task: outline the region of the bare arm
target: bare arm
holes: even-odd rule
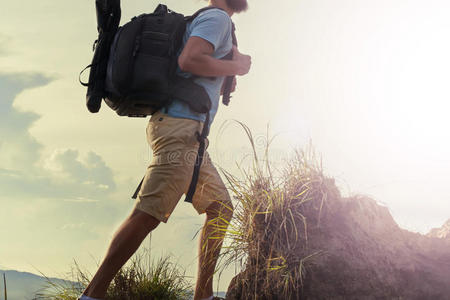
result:
[[[199,37],[194,36],[189,38],[183,50],[178,59],[178,63],[181,70],[194,74],[198,76],[207,77],[242,75],[247,74],[250,68],[251,62],[250,56],[241,54],[234,46],[234,51],[233,60],[220,60],[211,56],[214,52],[214,48],[212,44],[205,40]]]

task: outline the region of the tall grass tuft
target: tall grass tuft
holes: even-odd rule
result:
[[[321,162],[314,152],[311,141],[306,150],[296,150],[283,167],[273,167],[269,158],[269,148],[273,139],[267,138],[261,155],[250,130],[244,123],[239,123],[249,138],[253,154],[251,166],[246,169],[239,167],[241,173],[239,177],[222,170],[234,196],[235,203],[234,216],[227,229],[227,243],[221,255],[221,267],[226,268],[237,261],[241,263],[242,272],[232,280],[226,299],[301,299],[301,291],[304,277],[310,264],[314,263],[314,257],[322,252],[308,246],[308,226],[320,224],[320,213],[327,196],[327,190]]]
[[[131,265],[127,268],[120,271],[114,279],[108,291],[106,300],[130,299],[131,300],[147,299],[164,300],[162,299],[173,300],[190,299],[192,295],[192,290],[190,284],[186,281],[184,272],[180,271],[179,267],[170,261],[169,257],[161,258],[154,263],[149,273],[146,271],[140,256],[137,256],[137,259],[133,260]]]
[[[137,254],[131,259],[130,263],[122,268],[115,277],[109,286],[105,300],[178,300],[191,299],[193,293],[190,283],[186,280],[185,273],[179,266],[173,263],[169,256],[154,261],[149,268],[142,258],[144,254]],[[76,300],[88,284],[90,276],[75,263],[75,272],[72,271],[72,277],[74,280],[61,283],[57,283],[47,278],[47,286],[38,292],[33,300]]]

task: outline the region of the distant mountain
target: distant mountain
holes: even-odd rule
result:
[[[4,288],[3,283],[3,274],[6,274],[6,279],[8,296],[8,300],[30,300],[34,297],[36,292],[41,289],[45,287],[47,282],[46,278],[31,273],[25,272],[21,272],[13,270],[0,270],[1,279],[0,284],[0,288],[1,294],[0,299],[3,299]],[[53,282],[60,283],[64,283],[65,281],[60,279],[54,278],[48,278]]]
[[[442,238],[442,239],[446,238],[450,238],[450,218],[443,226],[439,228],[435,228],[430,231],[427,235],[429,237]]]

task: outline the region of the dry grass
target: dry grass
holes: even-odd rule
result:
[[[7,300],[7,288],[6,279],[6,275],[7,274],[3,273],[3,277],[4,293],[4,299]]]
[[[319,255],[320,251],[310,251],[308,245],[308,224],[318,225],[320,221],[320,213],[327,196],[321,161],[318,160],[310,142],[308,149],[295,151],[294,155],[281,170],[273,168],[269,160],[269,147],[273,139],[267,138],[263,156],[259,157],[251,131],[246,125],[239,123],[247,135],[253,150],[252,166],[245,170],[240,167],[241,176],[237,177],[223,170],[236,203],[233,220],[223,228],[227,233],[227,245],[223,250],[221,256],[221,270],[238,261],[243,270],[231,283],[227,299],[300,299],[302,281],[309,265],[314,262],[314,256]]]

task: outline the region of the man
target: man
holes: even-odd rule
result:
[[[152,115],[147,128],[147,139],[153,151],[153,158],[148,168],[133,211],[122,224],[115,234],[105,257],[97,272],[79,300],[102,299],[105,295],[109,284],[120,269],[135,252],[148,234],[162,222],[166,223],[170,215],[183,194],[187,192],[192,176],[196,154],[198,150],[198,143],[195,133],[200,132],[204,125],[205,115],[192,112],[187,105],[175,99],[169,107]],[[197,76],[196,82],[204,87],[210,97],[212,105],[210,112],[210,126],[218,109],[220,96],[224,83],[225,76],[244,75],[249,72],[251,64],[250,56],[241,54],[232,44],[232,28],[231,15],[247,10],[247,0],[209,0],[209,6],[218,8],[204,11],[188,25],[183,42],[183,49],[178,59],[180,75],[193,74]],[[206,151],[201,167],[197,188],[193,198],[193,205],[199,214],[206,213],[206,219],[200,236],[198,273],[194,296],[194,300],[213,300],[212,279],[224,237],[223,232],[216,229],[226,227],[227,222],[232,219],[233,207],[228,192]],[[220,60],[230,52],[233,51],[233,60]]]

